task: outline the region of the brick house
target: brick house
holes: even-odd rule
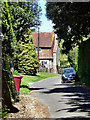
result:
[[[48,71],[49,72],[57,73],[57,67],[56,67],[57,65],[60,66],[60,51],[58,45],[58,40],[56,39],[56,35],[52,32],[40,32],[39,35],[39,60],[41,65],[44,64]],[[33,43],[35,44],[36,48],[36,52],[38,55],[38,33],[32,33],[33,39],[34,37]]]

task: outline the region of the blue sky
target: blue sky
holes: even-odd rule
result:
[[[44,0],[39,0],[39,3],[42,9],[42,13],[41,11],[42,15],[40,16],[41,26],[38,27],[40,28],[39,31],[42,32],[52,32],[53,30],[53,25],[54,25],[50,19],[49,21],[45,15],[46,14],[46,10],[45,7],[46,9],[45,3],[46,5],[46,1]]]

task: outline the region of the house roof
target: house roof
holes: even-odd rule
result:
[[[54,33],[52,32],[40,32],[39,35],[39,47],[52,47],[53,42],[55,38],[54,37]],[[37,48],[38,46],[38,33],[31,33],[31,34],[33,37],[34,38],[33,42]]]

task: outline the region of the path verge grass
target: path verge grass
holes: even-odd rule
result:
[[[30,90],[30,85],[27,84],[29,83],[38,82],[38,81],[51,77],[60,76],[60,74],[51,73],[43,72],[39,72],[39,74],[38,72],[36,76],[24,75],[19,73],[19,75],[23,76],[23,78],[21,80],[20,90],[20,94],[28,94],[26,93],[30,92],[31,88]]]

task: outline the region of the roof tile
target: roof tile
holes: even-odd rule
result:
[[[39,47],[52,47],[53,40],[56,39],[54,37],[54,33],[52,32],[40,32],[39,35]],[[34,40],[33,41],[36,47],[38,47],[38,33],[31,33],[32,37],[33,35]]]

